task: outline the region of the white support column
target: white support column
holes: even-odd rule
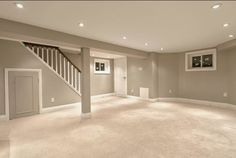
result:
[[[90,85],[90,49],[88,48],[82,48],[81,51],[82,69],[82,80],[81,85],[82,87],[81,92],[82,96],[81,98],[82,108],[82,112],[84,115],[84,117],[90,117],[91,107],[91,102]],[[83,118],[83,115],[82,116]]]

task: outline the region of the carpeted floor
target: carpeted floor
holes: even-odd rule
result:
[[[227,109],[212,107],[183,103],[170,103],[166,102],[160,103],[153,103],[132,99],[113,97],[105,97],[94,101],[92,107],[92,119],[80,120],[77,109],[69,109],[61,111],[12,120],[8,122],[2,122],[0,126],[0,158],[10,157],[11,158],[236,158],[236,111]]]

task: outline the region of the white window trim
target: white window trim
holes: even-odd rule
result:
[[[216,71],[217,69],[217,55],[215,47],[214,49],[209,49],[198,51],[187,53],[185,53],[185,71]],[[198,68],[189,68],[188,65],[190,61],[188,59],[190,58],[187,58],[191,55],[198,55],[203,56],[201,55],[206,55],[208,54],[212,54],[213,56],[213,67],[207,68],[209,67],[205,68],[202,67]]]
[[[111,72],[110,64],[110,60],[104,59],[99,59],[95,58],[94,61],[94,73],[97,74],[110,74]],[[96,62],[103,63],[105,63],[105,71],[96,71],[96,63],[95,65]]]

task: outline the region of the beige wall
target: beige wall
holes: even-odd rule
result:
[[[228,85],[229,91],[228,89],[229,93],[229,103],[232,104],[236,105],[236,47],[235,47],[232,49],[228,50],[228,61],[229,65],[228,66],[229,70],[228,81],[229,87]]]
[[[192,99],[212,101],[227,103],[236,104],[236,47],[229,49],[221,49],[217,51],[217,71],[187,72],[185,70],[185,53],[167,54],[159,54],[154,56],[152,55],[146,59],[128,58],[128,95],[139,96],[139,87],[145,87],[150,88],[150,98],[158,98],[176,97]],[[228,93],[228,97],[223,97],[224,92]],[[143,67],[143,71],[138,71],[139,67]],[[158,88],[158,93],[154,90]],[[135,92],[131,93],[132,88]],[[169,93],[169,90],[172,90],[172,93]],[[158,81],[158,85],[154,84]],[[150,63],[152,64],[150,67]]]
[[[42,84],[43,92],[43,107],[47,107],[60,105],[72,103],[80,101],[80,96],[72,90],[59,78],[50,70],[44,65],[32,54],[23,46],[18,42],[14,42],[5,40],[0,40],[0,114],[4,114],[5,109],[4,92],[4,68],[15,68],[42,69],[42,78],[43,86]],[[51,104],[51,97],[55,97],[55,102]]]
[[[158,75],[159,80],[158,84],[159,96],[160,98],[173,97],[178,97],[179,93],[179,89],[178,85],[179,79],[179,68],[178,70],[179,64],[179,54],[159,54],[158,65],[159,72]]]
[[[229,72],[228,67],[228,56],[227,52],[223,51],[219,51],[221,52],[217,52],[217,71],[213,71],[187,72],[185,70],[185,55],[184,53],[179,55],[179,64],[180,62],[179,71],[179,93],[179,97],[184,98],[195,99],[212,101],[223,102],[228,102],[228,98],[223,96],[223,92],[228,92],[228,85],[227,80]]]
[[[151,63],[149,58],[147,59],[141,59],[129,57],[127,59],[127,93],[128,95],[139,96],[139,88],[142,87],[149,88],[150,90],[151,81],[150,83],[151,75]]]
[[[109,74],[94,74],[94,59],[96,58],[91,57],[90,60],[90,72],[91,90],[91,95],[96,95],[109,93],[113,93],[114,91],[114,61],[112,58],[110,61],[110,65],[111,73]]]

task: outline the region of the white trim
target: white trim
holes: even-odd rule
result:
[[[116,94],[114,93],[105,93],[107,94],[103,94],[91,96],[91,99],[104,98],[102,97],[113,96]]]
[[[192,52],[188,53],[185,53],[185,71],[189,72],[194,71],[216,71],[217,69],[217,53],[216,48],[211,49],[213,48],[209,49],[208,49],[197,51]],[[207,68],[202,67],[198,68],[193,68],[189,67],[189,56],[192,55],[205,55],[207,54],[212,54],[213,56],[213,67]],[[192,65],[191,62],[190,64]]]
[[[150,99],[143,98],[138,96],[126,95],[127,98],[129,98],[141,100],[146,101],[150,101]],[[119,96],[118,94],[117,96]]]
[[[156,98],[150,99],[152,98],[146,99],[136,96],[127,95],[127,98],[131,98],[145,101],[156,102],[180,102],[187,103],[198,104],[210,106],[214,107],[229,108],[235,110],[236,110],[236,105],[231,104],[227,103],[216,102],[212,101],[200,100],[193,99],[181,98]]]
[[[81,115],[81,119],[90,119],[92,117],[91,113],[82,113]]]
[[[8,121],[9,119],[9,86],[8,82],[9,78],[8,76],[10,71],[23,71],[38,72],[39,76],[38,74],[39,80],[39,113],[41,113],[42,109],[42,70],[40,69],[32,69],[16,68],[7,68],[3,69],[5,70],[5,116]]]
[[[180,102],[190,103],[197,104],[205,105],[210,106],[216,107],[227,108],[225,107],[236,110],[236,105],[231,104],[227,103],[217,102],[212,101],[200,100],[193,99],[181,98],[177,98],[177,101]]]
[[[64,78],[54,71],[56,70],[52,69],[54,68],[44,62],[41,58],[34,53],[30,48],[26,47],[25,47],[27,50],[37,58],[47,67],[52,71],[53,71],[55,75],[56,75],[61,79],[66,82],[63,82],[68,85],[70,88],[74,90],[74,92],[75,92],[79,95],[81,96],[81,92],[76,90],[72,85],[71,86],[69,82],[68,84],[68,82],[64,80]],[[24,44],[20,42],[23,46],[24,46]]]
[[[47,113],[54,112],[62,110],[74,108],[78,108],[80,113],[78,114],[81,114],[81,102],[76,102],[76,103],[61,105],[59,105],[50,107],[46,107],[42,109],[42,113]],[[79,109],[78,107],[79,105]]]

